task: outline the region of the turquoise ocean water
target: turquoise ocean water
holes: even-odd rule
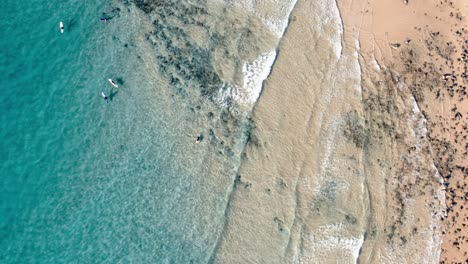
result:
[[[76,0],[22,1],[7,0],[1,8],[0,69],[0,157],[1,161],[0,210],[0,263],[169,263],[208,262],[223,228],[227,203],[239,163],[245,137],[244,119],[234,117],[207,97],[206,86],[197,91],[197,81],[188,76],[184,80],[166,76],[157,63],[162,61],[185,76],[184,66],[171,65],[148,40],[155,26],[149,17],[132,3],[124,2]],[[203,70],[192,75],[206,83],[205,73],[211,81],[217,79]],[[112,90],[107,78],[120,81],[120,88]],[[198,58],[202,58],[210,49],[205,47],[196,49]],[[111,102],[106,104],[100,96],[101,90],[111,96]],[[61,34],[58,27],[59,20],[65,23],[65,33]],[[104,13],[113,19],[106,23],[99,20]],[[204,134],[203,143],[195,144],[195,137]],[[190,59],[189,66],[196,68],[198,62]],[[185,52],[183,58],[193,55]]]

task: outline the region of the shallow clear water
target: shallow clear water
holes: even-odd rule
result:
[[[228,129],[230,115],[211,100],[192,92],[184,96],[171,86],[169,80],[160,74],[154,49],[144,36],[151,28],[151,21],[132,5],[100,1],[34,1],[22,2],[7,0],[0,11],[2,35],[0,39],[0,127],[1,182],[0,189],[0,263],[11,263],[140,262],[204,262],[209,259],[222,229],[226,204],[240,160],[240,152],[244,143],[243,121]],[[120,81],[120,88],[112,90],[107,78]],[[101,90],[111,96],[111,102],[106,104],[100,96]],[[195,137],[202,132],[205,138],[201,144],[195,144]],[[99,21],[103,12],[113,19],[106,23]],[[65,33],[61,34],[58,28],[58,21],[64,21]]]

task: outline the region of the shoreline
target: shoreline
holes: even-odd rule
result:
[[[254,128],[237,176],[227,223],[214,261],[251,261],[261,259],[276,263],[292,261],[349,261],[386,263],[427,261],[434,264],[440,260],[451,261],[462,258],[464,254],[452,255],[446,242],[452,239],[444,222],[448,206],[450,216],[450,197],[445,191],[446,171],[457,167],[441,168],[447,159],[437,160],[441,149],[434,142],[434,113],[429,103],[432,90],[414,84],[420,74],[405,67],[407,53],[425,54],[429,47],[421,25],[428,22],[418,16],[429,17],[446,12],[416,0],[408,2],[372,1],[367,4],[348,0],[338,1],[325,1],[321,11],[320,4],[299,0],[291,14],[290,23],[280,44],[279,51],[253,111]],[[347,249],[344,241],[362,241]],[[338,18],[330,7],[337,4]],[[433,45],[431,50],[442,50],[442,46]],[[255,248],[256,252],[247,255],[248,248]],[[439,73],[433,71],[430,76],[440,78]],[[438,22],[443,29],[448,25]],[[329,257],[322,259],[324,253]]]
[[[388,66],[394,71],[393,75],[397,78],[400,86],[410,90],[421,112],[427,121],[427,137],[430,141],[433,163],[442,178],[446,191],[444,199],[448,210],[443,210],[440,218],[443,228],[440,261],[444,263],[463,261],[467,253],[460,250],[460,245],[468,234],[462,226],[467,224],[467,213],[464,209],[462,198],[464,194],[459,186],[467,184],[466,157],[466,134],[463,128],[466,124],[462,117],[468,110],[466,104],[460,104],[466,96],[466,77],[463,81],[463,71],[466,75],[466,62],[463,66],[463,38],[467,32],[462,25],[466,19],[463,15],[468,13],[468,4],[463,5],[463,1],[455,1],[435,3],[425,3],[416,0],[405,3],[384,1],[357,8],[350,7],[348,12],[352,13],[360,10],[361,24],[351,20],[350,26],[359,32],[367,45],[363,52],[374,55],[379,64]]]
[[[242,106],[247,106],[249,113],[253,109],[262,91],[264,81],[267,79],[271,72],[271,69],[278,55],[278,45],[275,45],[272,49],[258,55],[258,57],[251,61],[244,62],[242,66],[243,82],[241,85],[231,84],[226,85],[229,88],[220,87],[220,96],[219,100],[222,105],[226,98],[232,97]],[[258,8],[250,7],[251,10],[247,11],[260,18],[263,23],[275,36],[279,42],[287,29],[289,22],[291,13],[298,0],[290,0],[289,2],[282,5],[280,9],[278,5],[277,10],[284,10],[282,11],[272,10],[261,5]],[[233,4],[234,8],[240,8],[247,3],[236,3],[238,4]]]
[[[335,39],[340,39],[341,25],[336,24],[339,18],[325,12],[327,4],[298,1],[292,15],[290,24],[281,42],[279,54],[257,104],[254,109],[253,119],[255,120],[250,142],[245,151],[245,157],[236,182],[237,188],[233,196],[226,232],[214,260],[219,262],[264,260],[273,263],[279,263],[294,259],[305,261],[317,254],[316,241],[323,248],[327,248],[345,258],[355,260],[355,252],[359,252],[360,244],[353,244],[350,249],[345,251],[341,250],[338,237],[359,241],[363,233],[362,225],[354,219],[364,213],[363,207],[354,208],[350,202],[355,201],[362,205],[361,197],[356,197],[347,202],[339,195],[335,198],[336,189],[348,188],[360,189],[362,185],[361,181],[348,185],[345,179],[348,174],[338,178],[336,183],[327,180],[326,174],[336,172],[333,153],[335,148],[343,149],[347,146],[345,142],[337,147],[332,143],[337,139],[342,141],[340,114],[350,106],[343,104],[347,89],[346,78],[335,79],[339,67],[342,73],[345,68],[349,69],[348,60],[339,64]],[[307,213],[301,209],[302,203],[309,199],[315,199],[318,207],[328,211],[326,204],[321,205],[319,192],[330,192],[331,197],[325,203],[340,203],[338,206],[349,212],[349,216],[340,213],[334,216],[326,216],[319,222],[330,223],[328,233],[325,237],[303,236],[300,231],[301,214]],[[312,151],[322,135],[326,137],[325,144],[319,147],[331,154],[323,156]],[[310,26],[325,29],[322,36],[309,34],[299,37]],[[304,224],[314,228],[322,226],[315,218],[306,217]],[[321,89],[324,83],[338,87],[342,92]],[[302,256],[297,250],[300,244],[307,247],[308,256]],[[339,106],[327,113],[326,109],[334,102],[339,102]],[[346,219],[347,225],[330,220],[335,217]],[[302,67],[314,62],[313,67],[318,70],[311,73],[308,67]],[[322,177],[314,179],[307,176],[322,172]],[[321,185],[326,185],[325,189],[315,189]],[[247,248],[256,248],[255,252],[248,251]],[[314,10],[313,15],[309,15],[309,10]],[[323,164],[322,168],[313,165]],[[326,241],[335,243],[330,246]],[[302,161],[304,168],[299,168]],[[310,116],[315,112],[319,114]]]

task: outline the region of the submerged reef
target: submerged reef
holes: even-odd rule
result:
[[[212,99],[216,99],[219,92],[227,88],[227,85],[242,85],[244,79],[243,66],[246,62],[255,60],[259,55],[273,48],[277,44],[277,39],[261,20],[252,13],[226,6],[222,3],[214,3],[202,0],[194,1],[177,1],[133,0],[135,6],[148,14],[153,22],[154,30],[145,34],[146,38],[155,47],[156,57],[159,63],[159,69],[162,76],[177,90],[177,94],[184,96],[191,93],[191,89],[198,91],[202,96]],[[232,103],[232,99],[226,99],[227,103]]]
[[[144,33],[144,37],[153,48],[155,61],[160,79],[167,83],[173,97],[181,105],[189,108],[194,115],[194,119],[202,120],[199,133],[206,136],[206,142],[210,143],[218,154],[236,158],[241,156],[242,149],[250,139],[251,121],[248,117],[252,108],[244,105],[237,100],[239,90],[250,88],[244,86],[246,72],[245,65],[256,60],[259,56],[274,49],[278,41],[277,37],[255,13],[233,7],[223,1],[189,0],[178,1],[172,0],[122,0],[123,4],[129,8],[134,8],[146,14],[151,23]]]

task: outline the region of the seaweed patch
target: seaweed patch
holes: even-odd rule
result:
[[[134,5],[149,15],[153,22],[154,31],[146,33],[146,39],[155,46],[155,50],[160,72],[177,92],[177,94],[184,96],[192,90],[198,90],[201,95],[210,99],[214,100],[219,92],[227,88],[226,84],[237,85],[242,85],[244,78],[242,68],[245,62],[254,60],[261,54],[273,48],[276,44],[277,40],[273,33],[269,31],[262,21],[252,14],[226,7],[220,3],[208,3],[208,1],[159,1],[133,0]]]

